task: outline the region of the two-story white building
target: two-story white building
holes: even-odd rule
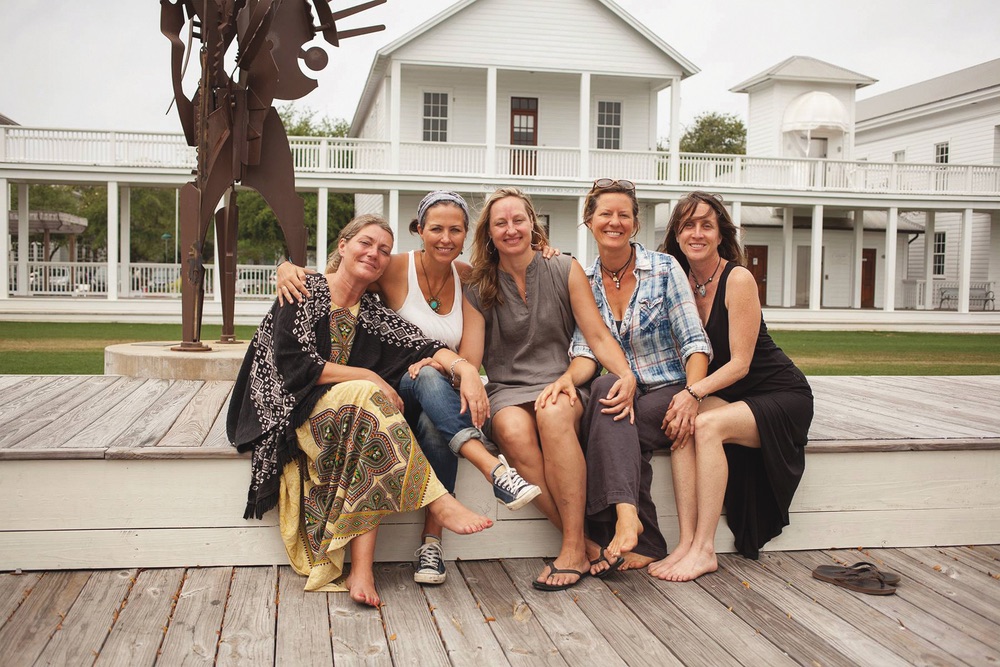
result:
[[[358,212],[381,211],[396,228],[400,251],[418,245],[405,231],[420,198],[431,188],[460,190],[475,205],[498,185],[517,185],[531,194],[555,245],[587,262],[595,255],[589,233],[580,223],[584,196],[595,177],[627,178],[637,183],[643,227],[638,239],[650,248],[658,244],[671,203],[693,188],[722,193],[741,227],[770,320],[821,326],[847,322],[870,327],[891,325],[941,305],[942,282],[929,275],[939,256],[922,250],[925,225],[946,233],[945,267],[954,266],[954,291],[943,305],[964,313],[981,306],[975,281],[992,281],[1000,265],[995,219],[1000,207],[1000,168],[975,152],[954,153],[946,165],[912,152],[901,162],[871,150],[869,106],[854,99],[857,89],[874,84],[876,79],[810,58],[794,56],[734,87],[749,96],[748,155],[700,155],[656,148],[661,106],[670,108],[670,147],[679,145],[680,88],[698,68],[610,0],[462,0],[376,53],[347,138],[291,138],[298,190],[318,192],[317,265],[325,264],[327,198],[330,192],[354,193]],[[108,184],[109,252],[106,274],[121,276],[106,287],[109,302],[129,294],[129,187],[138,186],[177,187],[188,179],[193,158],[179,135],[102,133],[0,126],[0,186],[19,186],[24,207],[29,182],[79,182]],[[26,275],[27,257],[8,259],[6,235],[0,235],[0,275]],[[0,211],[9,209],[8,187],[0,187]],[[980,220],[990,220],[994,233],[979,237]],[[972,254],[988,237],[991,250]],[[22,282],[14,293],[28,294]]]

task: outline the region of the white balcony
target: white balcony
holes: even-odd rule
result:
[[[859,193],[894,195],[1000,195],[1000,166],[986,165],[925,164],[747,157],[742,155],[680,154],[678,179],[669,179],[669,153],[596,150],[588,151],[589,173],[583,173],[581,150],[573,147],[533,147],[475,144],[404,142],[399,145],[399,175],[534,178],[578,182],[609,174],[645,184],[669,184],[690,187],[735,187],[766,190]],[[181,134],[42,129],[16,126],[0,126],[0,174],[4,166],[59,165],[143,169],[193,169],[196,155]],[[393,173],[393,145],[387,141],[351,138],[290,137],[290,143],[297,176],[342,175],[362,177]]]

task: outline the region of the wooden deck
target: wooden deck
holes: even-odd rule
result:
[[[864,553],[823,551],[764,554],[759,562],[723,555],[720,571],[683,584],[661,582],[640,571],[616,574],[603,581],[590,578],[568,592],[540,593],[529,585],[542,560],[520,559],[451,562],[448,581],[438,588],[414,585],[410,563],[378,564],[376,581],[384,603],[380,610],[356,605],[343,593],[302,593],[302,580],[285,566],[55,572],[0,575],[0,641],[6,666],[51,665],[357,665],[708,665],[1000,665],[1000,548],[992,547],[879,549]],[[896,596],[865,596],[810,578],[810,570],[819,563],[854,562],[865,557],[903,576]]]
[[[225,441],[223,420],[232,382],[140,379],[112,376],[0,376],[0,537],[0,570],[23,570],[282,565],[287,562],[273,510],[261,520],[242,520],[250,470],[248,456],[238,455]],[[998,376],[961,377],[812,377],[817,404],[804,476],[791,508],[791,525],[766,547],[776,551],[865,547],[917,547],[998,543],[1000,532],[1000,380]],[[464,460],[460,465],[457,494],[470,507],[495,519],[490,531],[449,541],[448,556],[465,560],[554,556],[558,552],[559,533],[531,506],[513,514],[497,504],[487,483]],[[376,558],[384,562],[407,561],[419,539],[422,517],[412,513],[391,517],[383,527]],[[668,455],[654,456],[654,498],[668,545],[676,543],[676,523]],[[718,552],[733,552],[732,535],[722,521],[715,541]]]

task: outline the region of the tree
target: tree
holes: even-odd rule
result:
[[[680,151],[691,153],[737,154],[745,154],[746,148],[746,128],[742,120],[733,114],[713,112],[706,112],[696,117],[694,124],[685,131],[680,142]]]

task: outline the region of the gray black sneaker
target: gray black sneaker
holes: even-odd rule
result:
[[[540,488],[536,485],[529,483],[520,476],[513,467],[509,466],[504,456],[500,454],[499,459],[500,463],[491,471],[494,494],[499,501],[504,503],[509,510],[515,511],[520,509],[537,497],[541,492]]]
[[[427,535],[423,537],[425,541],[416,551],[414,555],[418,558],[416,571],[414,573],[414,582],[422,584],[443,584],[446,578],[444,555],[440,540],[435,537]]]

